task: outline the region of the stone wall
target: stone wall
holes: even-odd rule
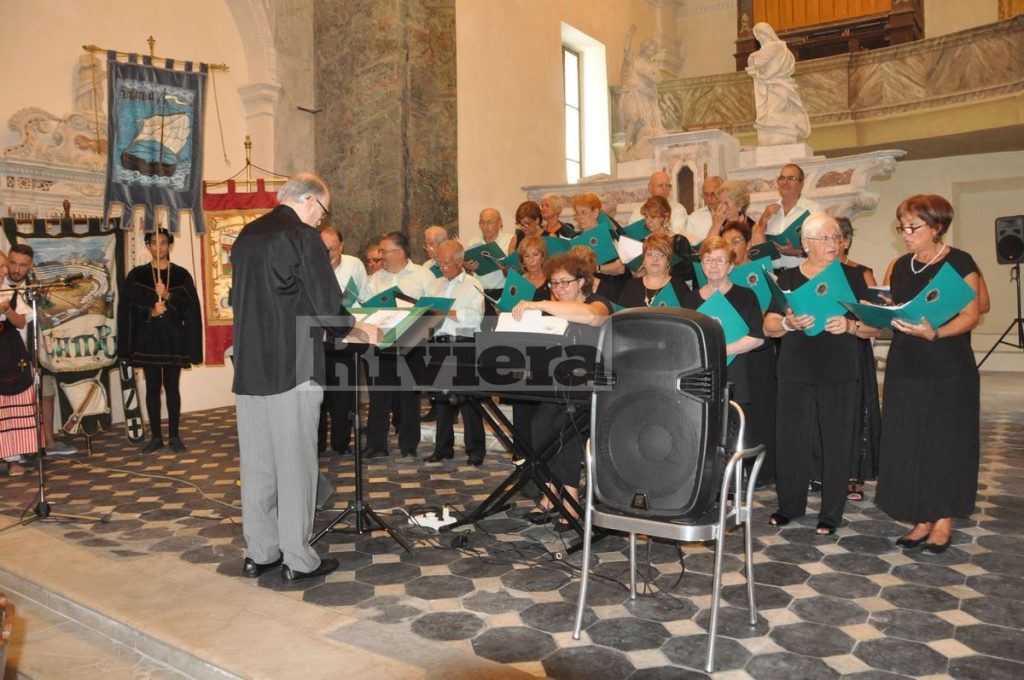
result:
[[[352,254],[369,239],[391,230],[405,231],[413,241],[414,254],[418,257],[423,227],[430,224],[455,225],[457,214],[455,23],[454,0],[325,0],[315,4],[314,25],[317,106],[316,143],[317,169],[331,185],[334,222],[345,232],[347,249]]]

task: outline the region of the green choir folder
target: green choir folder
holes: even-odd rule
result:
[[[430,296],[422,296],[413,304],[414,308],[426,308],[435,310],[443,314],[447,314],[451,309],[454,303],[454,298]]]
[[[439,266],[435,262],[429,269],[430,273],[434,275],[435,278],[441,278],[443,274],[442,273]]]
[[[698,307],[697,311],[719,322],[723,329],[726,343],[730,343],[738,340],[749,334],[750,330],[747,324],[723,293],[718,291]],[[727,355],[727,364],[731,363],[736,355]]]
[[[496,305],[499,311],[504,312],[510,312],[517,303],[523,300],[532,300],[537,289],[535,285],[531,283],[523,276],[514,270],[510,270],[507,275],[505,286],[501,296]]]
[[[385,309],[365,307],[350,310],[357,320],[375,325],[383,331],[383,340],[375,346],[381,349],[385,349],[395,344],[398,340],[418,318],[428,311],[429,307],[416,307],[397,309]]]
[[[632,239],[643,241],[650,233],[647,228],[645,218],[640,219],[624,228],[624,234]]]
[[[343,293],[343,305],[347,307],[358,304],[360,291],[354,277],[351,277],[346,284]]]
[[[775,235],[766,235],[766,239],[770,242],[781,245],[785,245],[798,248],[801,247],[800,231],[805,220],[810,215],[810,211],[805,210],[803,214],[789,225],[782,233]]]
[[[767,282],[764,270],[771,267],[770,258],[764,257],[736,267],[729,275],[729,279],[736,284],[753,290],[757,298],[762,312],[768,309],[771,299],[771,291]]]
[[[567,251],[574,245],[571,240],[556,237],[544,236],[543,240],[547,248],[549,258]]]
[[[779,286],[774,274],[764,268],[765,278],[772,291],[772,297],[782,310],[791,309],[796,316],[811,315],[815,320],[814,325],[804,331],[806,335],[811,336],[819,334],[823,331],[828,318],[847,313],[842,302],[857,302],[839,260],[835,260],[824,270],[794,291],[783,291]]]
[[[654,308],[656,307],[683,308],[670,281],[664,285],[651,301],[650,307]]]
[[[611,231],[598,225],[598,226],[583,233],[570,240],[570,246],[584,246],[589,248],[594,251],[597,257],[598,264],[603,264],[614,260],[618,258],[618,254],[614,246],[612,238]]]
[[[904,304],[893,306],[881,306],[856,302],[848,302],[843,305],[869,326],[884,328],[890,326],[894,318],[918,325],[923,317],[936,329],[958,314],[970,302],[976,297],[976,293],[949,263],[944,263],[938,272],[919,294]]]
[[[777,260],[782,256],[775,243],[769,241],[755,246],[748,247],[748,259],[755,260],[765,258],[769,258],[773,261]]]
[[[492,241],[474,246],[466,250],[464,255],[464,259],[478,263],[478,269],[473,273],[477,276],[482,276],[499,270],[499,264],[507,256],[497,243]]]
[[[386,290],[368,297],[363,304],[364,307],[376,309],[379,308],[394,308],[397,306],[396,301],[396,295],[401,293],[399,286],[394,286]]]

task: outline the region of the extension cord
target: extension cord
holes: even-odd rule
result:
[[[412,518],[417,525],[438,531],[445,526],[455,523],[457,520],[450,512],[448,508],[444,508],[442,516],[438,516],[435,512],[423,513],[411,515]]]

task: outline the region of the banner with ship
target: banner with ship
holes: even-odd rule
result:
[[[109,155],[105,198],[107,214],[122,214],[124,227],[141,226],[147,231],[154,231],[159,224],[176,233],[183,223],[190,222],[200,235],[205,229],[201,205],[202,141],[207,65],[185,62],[183,70],[176,70],[173,60],[163,60],[165,68],[154,67],[152,58],[130,55],[128,63],[118,62],[116,52],[108,54],[109,90]]]

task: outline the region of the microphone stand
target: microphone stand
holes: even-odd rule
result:
[[[38,315],[37,300],[40,292],[59,286],[67,286],[70,282],[63,280],[38,283],[27,283],[23,288],[0,288],[0,293],[17,291],[25,297],[32,307],[32,338],[34,351],[29,352],[30,365],[33,377],[35,427],[37,439],[36,461],[37,465],[37,500],[33,516],[26,518],[24,512],[19,523],[24,526],[36,521],[49,519],[76,522],[104,522],[110,519],[78,515],[52,513],[50,504],[46,499],[46,482],[44,466],[44,460],[46,456],[45,441],[42,429],[41,408],[42,404],[41,385],[41,372],[39,367],[38,356],[41,346],[40,321]]]

